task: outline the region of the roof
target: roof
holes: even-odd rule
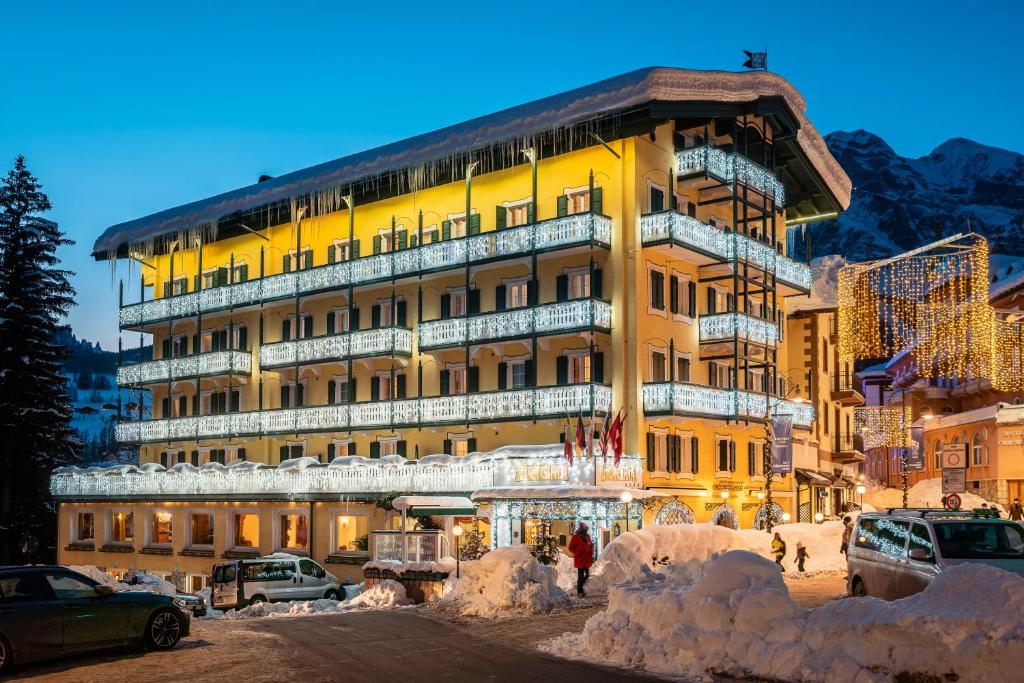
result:
[[[633,500],[663,497],[667,495],[656,491],[611,485],[607,486],[581,485],[546,485],[542,486],[526,486],[490,487],[479,489],[471,494],[471,500],[496,500],[511,499],[534,500],[584,499],[618,500],[624,492],[629,491]]]
[[[764,71],[730,72],[651,67],[616,76],[596,83],[287,174],[275,178],[109,227],[96,241],[92,251],[97,260],[127,255],[130,250],[149,254],[156,239],[185,239],[197,233],[216,235],[218,220],[245,210],[307,196],[338,206],[339,196],[356,184],[371,184],[404,192],[428,186],[447,170],[453,169],[476,152],[502,145],[517,150],[542,140],[561,139],[560,148],[593,144],[589,135],[572,135],[579,126],[602,120],[614,120],[643,109],[650,120],[684,116],[718,116],[739,114],[722,105],[744,105],[756,113],[787,120],[790,134],[778,137],[776,159],[785,184],[799,185],[802,192],[786,192],[795,216],[829,210],[844,211],[850,202],[851,181],[829,152],[820,133],[806,120],[804,99],[790,83],[778,75]]]

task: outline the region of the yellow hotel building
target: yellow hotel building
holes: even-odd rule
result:
[[[727,506],[748,527],[761,505],[765,410],[794,414],[796,449],[816,450],[814,406],[789,400],[809,369],[788,350],[786,301],[809,293],[811,270],[786,252],[798,225],[845,210],[851,185],[804,114],[802,96],[778,75],[653,68],[631,73],[112,227],[95,242],[95,258],[140,260],[142,301],[122,301],[120,324],[128,339],[152,339],[155,360],[119,367],[119,384],[151,395],[153,416],[122,415],[117,438],[141,445],[140,467],[55,473],[52,486],[60,505],[60,562],[204,575],[217,559],[284,550],[335,563],[351,574],[373,549],[362,537],[398,523],[385,500],[397,494],[473,496],[477,511],[457,506],[434,511],[445,535],[462,516],[479,515],[494,544],[528,542],[537,518],[553,520],[552,533],[564,537],[581,518],[598,525],[600,543],[632,521],[709,520]],[[565,463],[560,444],[568,417],[599,428],[620,409],[626,415],[622,464],[598,456]],[[774,477],[775,502],[795,514],[794,476]],[[637,492],[629,509],[618,501],[626,487]]]

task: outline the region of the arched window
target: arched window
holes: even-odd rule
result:
[[[692,509],[685,503],[676,500],[672,500],[661,508],[655,519],[655,525],[693,524],[695,520]]]
[[[934,470],[942,470],[942,449],[943,445],[941,439],[935,441],[933,446],[934,460]]]
[[[986,464],[987,449],[986,444],[987,434],[986,430],[982,429],[975,433],[971,443],[972,461],[972,465],[977,466]]]

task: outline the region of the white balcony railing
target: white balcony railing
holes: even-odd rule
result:
[[[611,329],[611,305],[593,298],[509,310],[472,316],[424,322],[417,327],[420,349],[452,346],[535,335],[540,335],[587,328]]]
[[[672,413],[727,419],[749,418],[756,420],[764,419],[767,404],[771,406],[773,414],[793,415],[794,425],[805,428],[811,428],[814,418],[814,408],[810,405],[741,390],[716,388],[686,383],[645,383],[642,390],[645,414]]]
[[[397,426],[428,426],[445,423],[480,422],[521,418],[560,418],[566,415],[589,415],[592,411],[602,414],[611,410],[611,388],[596,384],[570,385],[450,396],[260,411],[145,421],[123,422],[116,426],[116,439],[126,443],[187,440],[358,429]]]
[[[250,353],[239,351],[215,351],[174,358],[119,366],[117,370],[117,381],[119,386],[134,386],[167,381],[173,381],[192,377],[228,374],[251,374],[252,357]]]
[[[295,273],[278,274],[242,283],[125,306],[119,310],[120,326],[135,326],[174,317],[185,317],[233,307],[248,306],[271,300],[315,292],[403,277],[427,271],[460,267],[485,260],[528,254],[535,250],[546,250],[596,243],[608,246],[611,242],[612,227],[610,218],[598,214],[581,213],[499,231],[480,234],[313,268]]]
[[[731,341],[737,333],[740,338],[764,345],[776,345],[779,341],[779,328],[775,323],[748,315],[736,312],[700,316],[699,325],[700,341]]]
[[[781,282],[805,291],[810,291],[812,272],[809,266],[779,253],[766,244],[738,232],[727,232],[686,215],[671,211],[664,211],[658,213],[641,216],[641,234],[644,245],[669,241],[725,261],[737,258],[774,273]]]
[[[366,357],[378,355],[412,354],[412,331],[407,329],[396,327],[388,327],[326,336],[261,345],[259,354],[261,367],[270,368],[332,360],[340,360],[352,357]]]
[[[706,172],[726,182],[739,181],[771,197],[777,206],[784,206],[785,192],[783,184],[771,172],[741,155],[727,152],[710,146],[703,146],[675,152],[678,175]]]

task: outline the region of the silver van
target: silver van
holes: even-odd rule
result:
[[[855,596],[872,596],[888,599],[898,599],[924,590],[938,573],[951,566],[966,563],[986,563],[1024,576],[1024,528],[1016,522],[1000,519],[987,511],[949,511],[941,509],[910,509],[894,508],[884,512],[861,513],[857,519],[847,552],[849,594]]]
[[[313,560],[307,558],[270,556],[260,558],[231,561],[214,565],[211,595],[212,606],[218,610],[238,608],[254,603],[299,600],[310,600],[323,598],[341,600],[345,594],[338,579]]]

